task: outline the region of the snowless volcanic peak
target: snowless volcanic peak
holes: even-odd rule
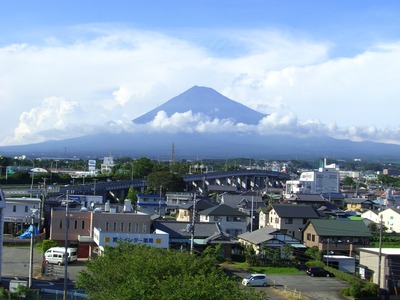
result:
[[[193,114],[202,114],[207,116],[212,119],[229,119],[236,123],[242,123],[251,125],[256,124],[266,115],[249,108],[224,96],[211,88],[195,86],[183,93],[171,99],[163,104],[143,115],[133,120],[134,123],[139,124],[143,124],[151,121],[154,119],[158,112],[163,111],[170,117],[175,113],[183,113],[191,110]]]

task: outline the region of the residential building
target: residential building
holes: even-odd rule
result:
[[[302,236],[301,231],[310,219],[318,219],[319,216],[315,210],[310,206],[305,205],[287,204],[276,204],[269,207],[268,212],[268,221],[267,225],[279,230],[284,233],[296,238],[302,241]]]
[[[194,208],[194,202],[187,203],[180,206],[177,213],[176,220],[182,222],[191,222],[193,218],[193,209],[197,210],[196,211],[195,216],[195,221],[199,222],[199,217],[198,212],[215,206],[218,205],[217,203],[208,198],[199,198],[201,199],[196,198],[196,205]]]
[[[225,204],[221,204],[199,212],[200,222],[214,223],[218,223],[223,231],[235,237],[240,234],[246,232],[249,224],[249,215],[231,207]]]
[[[256,192],[250,191],[238,195],[224,194],[220,197],[221,203],[228,205],[245,213],[249,215],[252,222],[250,225],[250,231],[255,230],[259,228],[259,223],[258,216],[259,218],[258,209],[262,207],[266,207],[265,203],[261,196]]]
[[[398,208],[388,208],[384,210],[379,212],[378,215],[379,223],[381,218],[382,218],[382,222],[385,227],[387,228],[386,232],[393,232],[400,233],[400,209]]]
[[[237,244],[237,240],[222,230],[221,226],[217,223],[213,222],[205,223],[201,222],[197,223],[187,222],[181,222],[165,220],[155,220],[153,224],[154,228],[168,234],[169,238],[170,248],[182,250],[190,250],[191,245],[193,242],[193,250],[197,252],[202,252],[206,247],[211,246],[221,245],[224,250],[223,254],[225,258],[231,258],[232,250]]]
[[[100,170],[101,174],[105,174],[107,175],[111,173],[112,169],[115,165],[114,160],[112,156],[108,156],[110,157],[104,157],[103,161],[101,165],[101,169]]]
[[[256,254],[262,253],[266,247],[271,247],[279,249],[282,258],[284,258],[284,252],[283,248],[286,246],[290,246],[297,250],[301,249],[305,250],[307,248],[301,241],[274,228],[270,226],[267,226],[251,232],[248,232],[238,235],[238,242],[246,247],[250,247],[254,250]]]
[[[194,197],[193,193],[183,192],[169,192],[165,194],[166,200],[166,206],[167,204],[166,210],[166,214],[176,214],[181,206],[185,204],[192,203]]]
[[[4,194],[2,189],[0,187],[0,245],[3,245],[3,241],[4,223],[3,219],[4,217],[4,209],[6,206],[6,202]],[[2,278],[2,266],[1,268],[3,261],[3,246],[1,246],[0,249],[0,278]]]
[[[374,283],[380,285],[380,288],[387,291],[391,295],[398,295],[398,288],[400,285],[400,248],[359,248],[360,256],[360,262],[359,269],[361,278],[372,281]]]
[[[325,204],[317,209],[317,213],[319,214],[321,218],[329,218],[333,219],[346,218],[346,215],[344,211],[343,211],[334,204],[328,203]]]
[[[166,209],[167,205],[165,201],[165,196],[160,194],[137,194],[137,201],[136,205],[138,210],[143,213],[152,215],[153,214],[164,215],[168,214]]]
[[[376,210],[366,210],[368,211],[364,211],[361,215],[362,218],[367,219],[377,224],[380,223],[380,219],[379,214],[380,211]]]
[[[351,198],[349,199],[345,199],[346,209],[347,210],[364,212],[365,211],[373,209],[375,205],[373,201],[372,201],[367,198]]]
[[[284,200],[284,203],[293,204],[302,204],[310,206],[317,208],[330,202],[326,199],[320,194],[298,193],[299,194],[294,194]]]
[[[87,210],[86,208],[78,209],[70,209],[68,214],[68,222],[66,216],[66,209],[60,208],[52,208],[51,212],[50,239],[56,241],[61,245],[65,245],[67,236],[69,246],[78,247],[78,257],[89,257],[97,254],[93,251],[98,245],[93,241],[94,233],[94,228],[107,233],[124,234],[128,234],[133,238],[137,235],[152,233],[151,228],[152,223],[150,215],[139,212],[124,212],[121,207],[118,212],[114,207],[109,212],[100,210],[98,207],[93,210]],[[69,224],[68,230],[66,227],[67,221]]]
[[[355,221],[343,219],[336,219],[332,220],[324,219],[311,219],[304,228],[302,232],[303,237],[303,241],[309,248],[316,246],[321,251],[331,254],[339,255],[341,254],[351,256],[359,248],[369,246],[372,235],[367,226],[362,220],[355,220]]]
[[[324,161],[322,166],[316,171],[310,171],[302,172],[299,179],[299,192],[304,193],[318,194],[325,193],[339,193],[340,191],[339,187],[340,181],[340,174],[336,169],[336,165],[326,165],[326,161]]]
[[[28,218],[32,213],[32,209],[37,210],[37,217],[35,220],[35,225],[40,228],[41,212],[41,206],[42,200],[39,198],[27,198],[23,197],[21,198],[5,198],[6,205],[3,210],[4,230],[4,234],[21,234],[24,229],[28,227],[25,223],[29,223]]]
[[[342,192],[338,193],[328,192],[330,193],[322,193],[321,196],[330,203],[335,205],[341,209],[344,209],[345,207],[345,196]]]
[[[259,222],[258,227],[260,229],[264,227],[268,226],[269,218],[269,207],[260,207],[258,210],[258,218]]]

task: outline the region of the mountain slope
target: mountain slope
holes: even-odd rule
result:
[[[62,158],[76,156],[81,158],[107,156],[110,152],[117,157],[139,157],[144,156],[152,158],[167,159],[171,158],[171,147],[174,143],[175,159],[222,158],[249,157],[263,159],[314,159],[324,157],[347,159],[360,158],[366,160],[398,160],[398,153],[400,153],[400,146],[387,144],[368,142],[354,142],[347,140],[340,140],[325,136],[318,136],[302,138],[288,134],[276,135],[260,135],[254,132],[221,132],[217,133],[185,132],[172,133],[164,132],[142,131],[143,132],[103,133],[93,134],[80,137],[57,141],[48,141],[36,144],[13,146],[4,146],[0,148],[0,155],[10,156],[23,155],[38,157],[52,156]],[[189,111],[219,119],[230,119],[237,123],[254,124],[258,123],[265,115],[227,98],[210,88],[195,86],[146,114],[134,120],[133,123],[145,123],[153,120],[158,111],[164,111],[170,116],[176,112],[184,112]]]
[[[102,157],[111,154],[117,157],[139,157],[144,156],[156,159],[169,159],[171,155],[171,147],[174,143],[175,159],[218,158],[248,157],[262,159],[314,159],[324,157],[347,159],[360,158],[364,160],[397,160],[400,146],[367,142],[354,142],[347,140],[339,140],[328,137],[301,138],[275,135],[261,136],[256,134],[196,133],[123,133],[115,134],[105,133],[58,141],[50,141],[29,145],[1,147],[1,155],[12,156],[22,154],[39,157],[48,156],[64,158],[65,152],[67,157]]]
[[[139,124],[143,124],[152,121],[159,111],[165,111],[169,117],[176,113],[183,113],[191,110],[193,114],[202,114],[207,116],[212,119],[230,119],[235,123],[242,123],[251,125],[256,124],[266,115],[251,109],[220,94],[211,88],[195,86],[145,114],[133,120],[134,123]]]

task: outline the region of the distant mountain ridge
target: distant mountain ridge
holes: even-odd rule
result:
[[[249,157],[261,159],[314,159],[324,157],[347,159],[359,158],[367,160],[397,161],[400,151],[400,146],[388,144],[368,142],[357,142],[335,139],[328,136],[317,136],[304,138],[294,136],[289,133],[280,135],[275,134],[261,135],[254,132],[220,132],[216,133],[186,132],[140,132],[131,132],[113,133],[105,132],[57,141],[52,140],[34,144],[13,146],[0,146],[0,155],[10,156],[23,155],[41,157],[70,157],[74,156],[82,158],[93,157],[103,157],[111,154],[117,157],[145,157],[170,160],[172,144],[174,145],[174,155],[176,159],[221,158]],[[165,111],[169,117],[177,112],[182,113],[190,111],[194,114],[202,114],[207,116],[211,119],[230,119],[233,123],[256,124],[266,115],[253,110],[222,95],[210,88],[194,86],[188,90],[138,118],[134,119],[132,123],[141,124],[152,121],[159,111]]]
[[[171,99],[163,104],[143,115],[133,120],[134,124],[144,124],[153,120],[159,111],[165,111],[170,118],[175,113],[184,113],[191,110],[193,114],[202,114],[207,116],[211,119],[231,119],[235,124],[240,123],[255,125],[263,118],[268,115],[261,113],[249,108],[222,95],[213,89],[207,87],[193,86],[193,87],[181,94]]]

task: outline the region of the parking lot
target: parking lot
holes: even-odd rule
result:
[[[19,246],[17,247],[3,247],[2,260],[2,269],[1,276],[4,277],[29,278],[30,250],[30,246]],[[33,277],[38,278],[42,277],[42,259],[43,261],[42,253],[34,249],[33,256],[33,261],[34,265],[33,272]],[[69,264],[68,265],[68,280],[75,281],[80,270],[84,268],[85,260],[77,260],[79,261]],[[65,273],[64,270],[64,266],[60,266],[54,265],[54,274],[53,278],[63,278]]]
[[[292,275],[267,274],[269,287],[266,288],[262,287],[258,287],[255,289],[266,289],[268,294],[268,288],[275,287],[279,289],[284,289],[300,291],[302,295],[304,295],[310,299],[321,300],[341,300],[345,299],[340,295],[340,291],[349,285],[348,284],[332,277],[312,277],[308,276],[305,274]],[[249,273],[235,272],[235,275],[241,278],[246,277]]]
[[[298,275],[289,275],[267,274],[269,287],[258,287],[255,289],[264,289],[268,294],[268,290],[275,286],[278,289],[286,289],[299,291],[310,299],[327,300],[343,299],[340,294],[340,290],[346,287],[346,283],[342,282],[335,278],[319,277],[309,277],[305,273]],[[2,277],[9,277],[28,278],[29,274],[30,252],[30,248],[25,246],[19,247],[3,247]],[[73,281],[76,280],[78,272],[84,268],[84,261],[80,260],[68,265],[68,278]],[[34,277],[41,277],[42,255],[39,251],[34,251],[33,261],[34,263]],[[64,273],[64,266],[54,266],[57,277],[63,277]],[[237,272],[233,273],[240,278],[246,277],[249,273]]]

